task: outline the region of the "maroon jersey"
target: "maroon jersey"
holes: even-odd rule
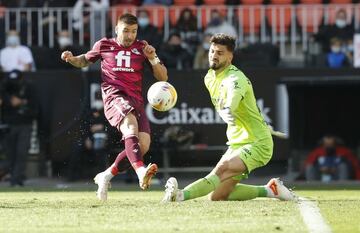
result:
[[[93,48],[85,54],[86,59],[91,62],[95,62],[99,59],[101,59],[101,68],[103,84],[107,84],[113,86],[122,92],[143,102],[141,91],[142,91],[142,80],[144,65],[144,61],[148,61],[143,52],[144,43],[138,40],[137,40],[128,48],[124,47],[118,43],[115,38],[103,38],[94,44]]]

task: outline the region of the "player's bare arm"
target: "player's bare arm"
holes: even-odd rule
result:
[[[152,66],[153,72],[153,74],[157,80],[162,81],[167,81],[168,79],[167,71],[166,67],[162,64],[160,62],[159,58],[157,57],[155,48],[147,43],[148,42],[144,41],[145,45],[143,50],[144,54],[148,59],[150,62]]]
[[[69,63],[75,67],[80,68],[86,67],[90,65],[90,64],[93,64],[85,58],[85,54],[82,54],[77,56],[73,56],[72,52],[68,51],[64,51],[61,56],[61,59]]]

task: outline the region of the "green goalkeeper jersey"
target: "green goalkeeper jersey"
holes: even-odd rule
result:
[[[228,145],[244,144],[253,143],[263,139],[267,139],[271,138],[270,131],[260,112],[259,108],[257,106],[251,82],[238,68],[233,65],[230,65],[218,75],[215,74],[215,70],[211,69],[210,68],[204,79],[205,84],[210,94],[212,103],[213,103],[217,111],[224,108],[230,108],[231,113],[235,120],[235,125],[228,124],[227,131]]]

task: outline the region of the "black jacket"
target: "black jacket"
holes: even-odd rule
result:
[[[1,86],[1,93],[3,101],[2,108],[2,122],[11,125],[31,124],[33,119],[36,117],[37,109],[35,102],[35,98],[32,96],[30,85],[22,79],[4,79]],[[22,103],[18,106],[12,106],[11,102],[11,98],[14,96],[21,99]]]

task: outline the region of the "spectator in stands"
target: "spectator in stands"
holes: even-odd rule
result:
[[[202,42],[197,48],[194,60],[194,64],[193,67],[195,69],[208,69],[209,65],[208,54],[210,47],[210,41],[211,35],[205,35]]]
[[[142,40],[146,40],[149,44],[153,44],[154,48],[159,49],[160,46],[162,41],[162,36],[159,32],[158,28],[154,26],[151,24],[148,11],[142,9],[138,11],[138,38],[138,39]]]
[[[312,151],[307,157],[305,163],[305,176],[306,180],[320,180],[324,182],[335,180],[360,179],[360,167],[359,162],[354,154],[346,147],[340,144],[340,140],[336,137],[331,135],[327,135],[321,140],[321,145]]]
[[[27,157],[30,144],[31,128],[33,119],[36,117],[36,112],[37,112],[33,96],[32,97],[30,87],[23,78],[21,72],[16,70],[9,73],[5,79],[3,85],[3,101],[2,114],[4,123],[9,124],[9,131],[6,137],[6,148],[7,168],[11,176],[10,182],[11,186],[23,186],[23,182],[25,178],[25,170]]]
[[[28,21],[26,17],[26,12],[24,11],[17,11],[16,15],[16,19],[14,18],[14,14],[10,13],[9,16],[10,21],[8,21],[9,25],[8,25],[10,29],[15,28],[20,32],[20,43],[24,44],[27,40],[28,30]],[[9,1],[4,0],[0,1],[0,47],[4,46],[6,32],[5,34],[5,7],[9,8],[13,7],[22,8],[26,7],[28,1],[26,0],[7,0]]]
[[[340,68],[348,65],[347,57],[346,55],[342,50],[342,42],[340,39],[336,38],[332,38],[330,41],[331,50],[327,55],[326,60],[327,58],[327,66],[331,68]]]
[[[335,37],[340,39],[343,43],[344,42],[352,38],[353,38],[354,32],[354,27],[351,25],[347,23],[347,14],[345,10],[344,9],[340,9],[336,14],[336,18],[335,23],[334,25],[326,25],[320,29],[320,31],[315,36],[315,40],[321,44],[324,53],[325,52],[329,52],[331,48],[330,47],[330,40]]]
[[[66,30],[63,30],[59,32],[57,38],[57,44],[60,50],[65,51],[65,50],[69,50],[68,48],[72,46],[73,44],[70,34],[70,32]]]
[[[26,71],[31,71],[35,69],[33,56],[29,48],[20,44],[20,40],[19,35],[17,31],[12,30],[8,32],[6,40],[6,47],[0,50],[0,66],[3,72],[9,72],[13,70],[18,70],[23,72]]]
[[[197,17],[193,14],[192,10],[188,8],[184,8],[181,12],[178,20],[175,27],[175,31],[179,33],[188,50],[188,52],[192,54],[194,56],[196,49],[196,48],[199,43],[200,38],[201,34],[198,30],[197,25]]]
[[[180,34],[176,33],[172,33],[174,34],[171,34],[168,40],[165,44],[163,44],[161,50],[160,48],[159,55],[160,59],[164,62],[167,68],[175,68],[179,70],[186,68],[191,68],[192,66],[192,60],[190,55],[185,48],[183,48],[182,44],[182,40]]]
[[[39,20],[39,16],[41,16],[42,21],[41,22],[42,26],[41,31],[42,29],[41,37],[43,45],[49,46],[49,33],[50,27],[57,28],[64,25],[68,25],[68,16],[71,17],[71,15],[68,15],[68,12],[64,11],[60,14],[56,11],[55,11],[50,14],[49,8],[56,7],[71,7],[75,4],[75,0],[64,0],[60,1],[56,0],[33,0],[29,1],[27,0],[25,7],[28,8],[41,8],[41,15],[38,15],[36,11],[32,11],[32,18],[31,22],[32,34],[32,40],[33,44],[39,44],[39,30],[38,26]],[[23,21],[24,26],[21,26],[21,36],[22,42],[27,41],[27,34],[28,36],[27,27],[28,22],[27,19],[27,15],[26,11],[22,11],[23,14],[21,18],[24,22]],[[61,14],[61,22],[58,22],[59,18]]]
[[[102,28],[101,19],[101,12],[108,9],[110,4],[108,0],[77,0],[74,6],[73,11],[73,27],[76,32],[78,32],[82,26],[84,30],[84,39],[85,41],[90,39],[90,31],[91,15],[89,11],[83,11],[87,8],[90,8],[90,11],[93,12],[93,27],[94,39],[97,40],[104,36],[101,33],[101,26]]]
[[[69,51],[73,51],[76,53],[82,53],[84,49],[81,47],[73,45],[73,42],[71,38],[70,33],[68,30],[63,30],[58,33],[57,38],[57,42],[54,48],[55,56],[56,57],[60,57],[62,53],[63,52],[69,50]],[[58,62],[52,61],[52,64],[49,64],[51,68],[60,69],[75,69],[74,67],[66,65],[64,62],[60,61]]]
[[[218,10],[217,11],[216,9],[211,11],[210,20],[209,24],[208,24],[204,34],[210,34],[212,35],[218,33],[222,33],[235,37],[237,37],[237,33],[233,25],[227,22]]]
[[[353,66],[353,62],[354,62],[353,58],[354,50],[354,43],[352,38],[348,40],[347,40],[343,46],[343,51],[346,55],[349,66]]]

